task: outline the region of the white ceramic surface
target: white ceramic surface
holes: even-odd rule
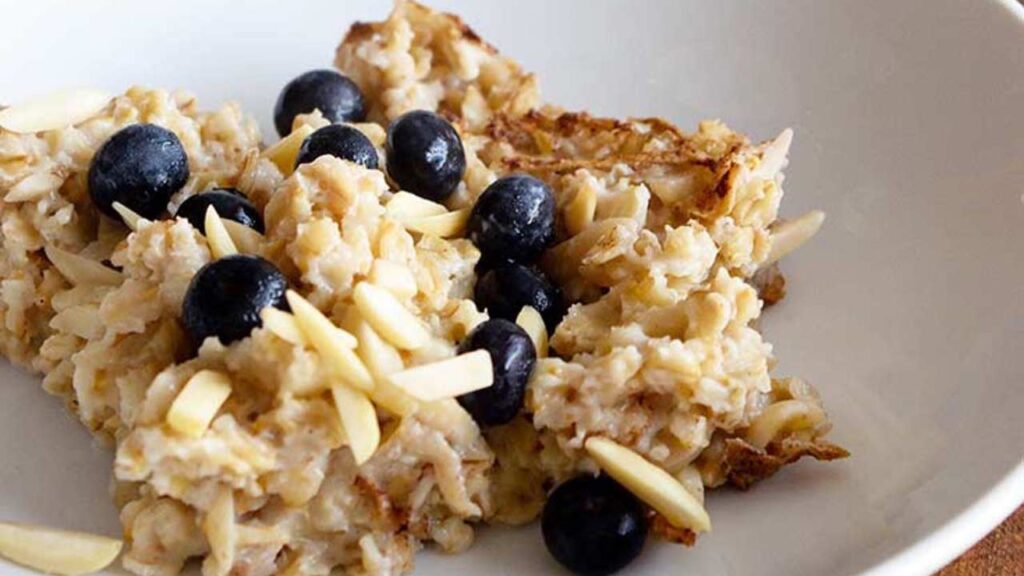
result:
[[[1010,0],[705,0],[476,2],[437,0],[439,6],[459,11],[486,38],[539,74],[548,100],[602,114],[663,116],[687,126],[714,115],[761,139],[791,125],[796,131],[783,212],[793,215],[818,206],[830,215],[820,239],[785,262],[790,298],[767,314],[767,333],[782,361],[777,372],[803,375],[818,385],[836,424],[834,439],[851,449],[853,458],[834,465],[799,463],[745,494],[724,490],[709,497],[716,530],[693,549],[653,545],[634,566],[639,574],[836,576],[927,574],[954,557],[1024,501],[1024,157],[1024,11]],[[0,102],[71,85],[122,89],[130,83],[190,88],[209,104],[236,98],[269,129],[272,103],[284,81],[304,69],[329,64],[335,44],[353,19],[380,18],[389,8],[385,1],[240,2],[191,0],[180,2],[0,0]],[[112,533],[119,528],[107,494],[109,453],[98,447],[31,378],[0,364],[0,517]],[[424,555],[418,573],[514,574],[554,572],[536,528],[483,531],[473,552],[457,558]],[[0,574],[23,574],[2,564]]]

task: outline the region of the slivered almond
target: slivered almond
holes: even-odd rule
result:
[[[317,351],[338,377],[350,385],[364,391],[373,390],[373,379],[366,367],[352,349],[359,343],[354,336],[336,326],[315,307],[295,292],[289,290],[286,296],[296,321],[305,338]]]
[[[566,229],[572,237],[578,234],[593,222],[597,204],[597,196],[596,189],[588,183],[586,183],[578,189],[576,194],[572,201],[564,207],[564,220]]]
[[[812,428],[825,421],[825,414],[819,407],[808,402],[797,400],[786,400],[772,404],[765,408],[763,412],[754,419],[746,432],[745,437],[751,445],[763,449],[777,437],[788,431],[801,430]]]
[[[166,417],[167,424],[174,430],[189,437],[197,438],[203,435],[232,390],[231,382],[225,374],[211,370],[201,370],[190,378],[172,403]]]
[[[44,172],[30,175],[20,181],[10,188],[8,192],[4,197],[4,201],[11,203],[31,201],[40,199],[49,192],[57,190],[63,183],[63,179],[56,175]]]
[[[461,235],[464,231],[470,215],[470,208],[465,208],[453,212],[417,218],[410,218],[402,222],[406,229],[422,234],[430,235],[442,238],[451,238]]]
[[[96,115],[103,110],[112,99],[108,93],[99,90],[81,89],[57,92],[8,107],[0,111],[0,128],[17,133],[25,134],[64,128],[80,123]]]
[[[771,227],[771,248],[768,256],[762,267],[769,266],[794,251],[812,238],[820,229],[825,219],[825,213],[819,210],[813,210],[793,220],[779,222]]]
[[[412,219],[423,218],[445,214],[449,211],[442,205],[408,192],[401,191],[394,194],[385,206],[387,215],[396,220],[403,223]]]
[[[710,531],[711,527],[710,519],[702,504],[683,485],[664,470],[633,451],[609,439],[601,437],[591,437],[586,440],[585,447],[587,452],[605,472],[667,519],[669,523],[678,528],[683,528],[698,532]]]
[[[262,310],[260,314],[263,326],[266,329],[283,340],[296,345],[305,346],[307,342],[295,319],[291,314],[273,307],[267,307]]]
[[[262,155],[276,165],[283,175],[288,176],[294,171],[296,161],[300,147],[303,142],[314,130],[311,126],[304,124],[296,128],[287,136],[265,150]]]
[[[380,429],[375,410],[373,405],[364,393],[341,383],[337,383],[332,386],[333,399],[350,447],[357,465],[361,465],[373,455],[380,443]]]
[[[391,382],[418,400],[429,402],[446,398],[451,398],[488,387],[493,384],[492,362],[489,353],[485,350],[476,350],[455,357],[407,369],[388,376]]]
[[[259,254],[261,245],[264,238],[259,232],[249,227],[235,221],[221,218],[221,221],[229,236],[239,252],[246,254],[255,255]]]
[[[73,576],[98,572],[112,563],[121,551],[122,544],[120,540],[92,534],[10,523],[0,523],[0,555],[27,567],[46,573]]]
[[[54,310],[58,312],[76,305],[89,304],[100,304],[103,299],[111,290],[111,286],[99,285],[82,285],[58,292],[51,298],[51,304]]]
[[[345,326],[350,329],[359,341],[356,351],[375,379],[375,385],[369,397],[374,403],[399,416],[407,416],[417,411],[418,407],[417,401],[401,389],[394,385],[386,376],[403,370],[404,364],[399,351],[383,340],[361,316],[354,307],[349,309],[345,319]]]
[[[59,312],[50,322],[50,327],[65,333],[73,334],[87,340],[101,337],[103,333],[103,324],[100,319],[99,309],[97,305],[84,304],[67,308]]]
[[[385,379],[377,381],[373,391],[369,393],[370,398],[375,404],[396,415],[396,416],[405,417],[416,413],[419,408],[419,402],[404,390],[398,387],[388,379]]]
[[[120,215],[123,221],[128,228],[133,231],[138,231],[141,226],[150,222],[120,202],[114,202],[112,206],[115,211]]]
[[[768,178],[774,177],[785,165],[790,147],[792,143],[794,134],[792,129],[786,128],[770,143],[766,146],[762,155],[760,164],[757,168],[757,176]]]
[[[307,343],[311,343],[306,326],[316,326],[316,332],[321,328],[328,333],[329,338],[334,339],[341,345],[347,348],[354,348],[358,345],[358,341],[352,334],[336,325],[314,306],[297,293],[289,291],[293,295],[286,296],[293,311],[292,314]]]
[[[415,277],[407,267],[401,264],[387,260],[378,259],[373,262],[368,278],[371,283],[387,290],[400,299],[409,299],[415,296],[418,290]]]
[[[47,257],[64,277],[76,285],[119,285],[123,279],[121,273],[106,266],[101,263],[53,246],[48,246],[43,249]]]
[[[538,358],[545,358],[548,354],[548,335],[545,323],[542,317],[537,310],[530,306],[524,306],[517,315],[516,322],[530,337],[533,342],[536,352]]]
[[[218,259],[237,254],[238,250],[227,231],[221,219],[212,204],[206,210],[204,223],[205,233],[213,258]]]
[[[430,336],[417,317],[411,312],[390,292],[368,282],[358,283],[353,292],[353,299],[362,317],[386,340],[400,349],[413,350],[421,348],[429,342]]]

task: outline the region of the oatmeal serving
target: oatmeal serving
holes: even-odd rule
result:
[[[481,523],[520,524],[540,519],[544,543],[558,562],[580,574],[609,574],[635,559],[649,536],[691,545],[712,523],[703,505],[705,490],[728,483],[743,488],[804,456],[830,461],[847,453],[824,438],[831,426],[816,392],[806,381],[773,374],[774,350],[757,329],[763,307],[785,296],[777,261],[812,237],[824,219],[819,211],[786,222],[778,218],[791,131],[757,144],[718,121],[704,121],[691,134],[657,118],[616,120],[565,110],[541,100],[537,78],[487,44],[456,17],[400,0],[386,21],[354,24],[335,53],[335,68],[305,72],[282,89],[273,114],[280,141],[264,147],[256,124],[234,105],[203,112],[190,94],[135,88],[114,98],[85,91],[0,111],[0,350],[11,360],[42,375],[45,390],[62,398],[88,429],[115,447],[113,494],[124,529],[123,566],[139,576],[173,575],[197,559],[205,576],[400,574],[412,570],[415,553],[428,544],[450,554],[468,549]],[[88,564],[46,564],[40,532],[0,524],[0,555],[61,574],[100,569],[121,547],[66,533]]]

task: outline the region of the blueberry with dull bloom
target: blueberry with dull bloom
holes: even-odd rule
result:
[[[190,197],[179,206],[175,216],[189,221],[193,227],[205,235],[205,218],[208,207],[213,206],[219,217],[239,223],[253,229],[262,234],[265,230],[263,218],[258,208],[237,190],[226,188],[213,189]]]
[[[181,142],[174,132],[153,124],[135,124],[126,127],[117,132],[102,145],[93,158],[88,174],[88,189],[93,202],[100,211],[109,217],[120,220],[120,216],[114,209],[113,204],[118,202],[144,218],[156,219],[165,213],[170,197],[185,185],[190,175],[187,155]]]
[[[296,166],[314,161],[318,157],[327,155],[350,161],[376,171],[378,167],[378,159],[377,152],[370,140],[360,131],[350,126],[338,125],[328,125],[317,130],[308,136],[301,145],[296,160]]]
[[[507,423],[518,414],[524,402],[526,386],[536,361],[536,353],[532,341],[526,332],[516,324],[502,319],[490,319],[475,327],[460,344],[458,350],[460,354],[480,349],[487,350],[491,358],[494,383],[489,387],[459,396],[457,400],[471,414],[478,425],[485,427]]]
[[[272,263],[259,257],[247,255],[232,255],[211,262],[202,267],[193,278],[184,297],[182,317],[186,329],[195,344],[200,345],[207,337],[217,336],[224,345],[247,337],[253,329],[262,326],[260,313],[265,307],[287,308],[285,296],[288,286],[287,279]]]
[[[543,510],[541,524],[543,537],[548,550],[557,561],[576,574],[584,576],[604,576],[622,569],[637,557],[643,549],[648,531],[645,507],[637,498],[608,476],[583,475],[564,482],[553,491]]]
[[[318,109],[327,120],[333,123],[342,122],[360,122],[365,119],[366,111],[364,97],[358,86],[349,78],[333,70],[321,69],[303,73],[285,85],[276,102],[274,110],[274,122],[278,134],[283,137],[291,133],[294,119],[297,115],[310,113]]]
[[[549,333],[553,332],[566,313],[566,307],[562,291],[548,280],[543,273],[530,267],[515,263],[501,263],[480,275],[474,289],[474,300],[479,308],[486,310],[492,318],[502,318],[514,321],[524,306],[531,306],[541,314]]]
[[[555,239],[555,201],[550,188],[543,182],[531,176],[519,174],[499,178],[485,189],[472,209],[468,225],[468,236],[486,258],[494,260],[503,259],[527,264],[532,263]]]

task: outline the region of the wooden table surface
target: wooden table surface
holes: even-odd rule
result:
[[[976,545],[951,565],[940,572],[937,576],[1024,576],[1024,507],[1021,507],[1015,514],[981,542]]]

